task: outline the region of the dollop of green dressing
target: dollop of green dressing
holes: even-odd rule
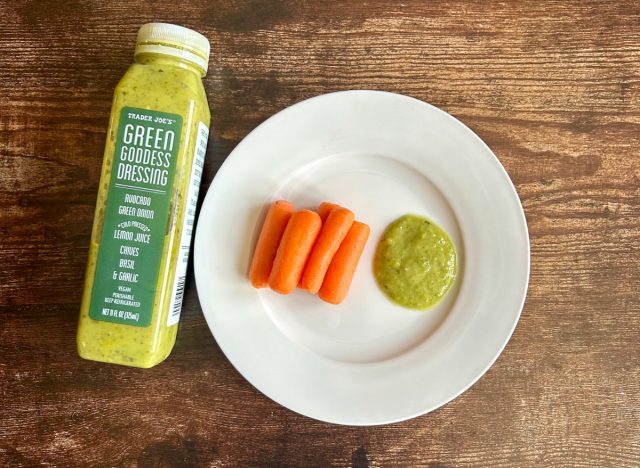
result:
[[[389,224],[378,245],[374,261],[374,271],[376,279],[383,292],[395,303],[408,308],[421,310],[433,307],[446,295],[454,281],[457,271],[456,251],[454,245],[446,233],[432,221],[420,216],[406,215]]]

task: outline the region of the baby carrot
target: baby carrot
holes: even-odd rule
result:
[[[322,202],[319,206],[319,207],[317,211],[323,223],[325,222],[330,212],[334,209],[341,208],[340,205],[328,202]]]
[[[345,208],[338,207],[330,212],[324,223],[307,261],[299,287],[308,291],[313,294],[316,294],[320,288],[330,263],[352,225],[354,220],[354,216],[353,212]]]
[[[319,297],[325,301],[334,304],[338,304],[342,302],[348,293],[356,268],[370,232],[369,226],[355,220],[337,252],[334,256],[330,264],[319,292]]]
[[[268,211],[255,249],[250,268],[249,277],[252,284],[255,288],[263,288],[268,286],[269,278],[276,253],[287,224],[294,210],[293,206],[289,201],[280,200],[272,203]]]
[[[299,282],[309,255],[321,228],[322,223],[318,214],[309,210],[301,210],[292,215],[285,230],[276,254],[269,280],[269,286],[275,291],[282,294],[289,294],[295,289]]]

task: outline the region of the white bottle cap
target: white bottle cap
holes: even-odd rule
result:
[[[156,53],[178,57],[182,59],[187,60],[199,66],[206,73],[208,66],[210,46],[209,42],[205,36],[193,30],[181,26],[165,23],[147,23],[142,26],[138,32],[134,56],[143,53]]]

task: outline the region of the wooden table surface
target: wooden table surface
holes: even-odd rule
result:
[[[0,465],[234,466],[640,466],[640,155],[640,3],[636,1],[454,1],[446,2],[233,0],[169,2],[33,1],[0,2]],[[516,185],[526,213],[531,237],[531,281],[523,315],[505,351],[484,377],[462,396],[432,413],[394,425],[358,428],[329,425],[297,415],[266,398],[238,374],[213,340],[201,313],[191,272],[177,343],[168,361],[152,369],[142,370],[83,361],[75,353],[75,332],[112,92],[130,63],[138,26],[151,20],[180,23],[203,32],[212,42],[210,70],[204,81],[214,116],[202,193],[206,192],[222,161],[251,129],[279,110],[313,95],[344,89],[380,89],[411,95],[440,107],[469,125],[494,150]]]

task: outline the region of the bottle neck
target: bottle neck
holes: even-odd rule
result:
[[[173,67],[182,69],[194,73],[200,78],[204,77],[206,73],[202,68],[190,61],[178,57],[157,53],[146,52],[142,53],[136,54],[135,58],[135,62],[140,64],[161,67]]]

